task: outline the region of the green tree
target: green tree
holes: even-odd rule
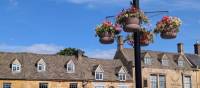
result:
[[[62,50],[61,50],[56,54],[60,55],[71,56],[79,54],[77,53],[80,52],[84,55],[82,56],[86,56],[84,54],[85,52],[83,50],[75,48],[72,48],[68,47],[70,48],[66,48]]]

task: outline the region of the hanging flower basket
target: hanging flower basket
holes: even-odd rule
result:
[[[142,46],[146,46],[153,42],[153,35],[150,31],[146,31],[144,28],[140,33],[140,45]],[[127,38],[128,44],[133,46],[134,44],[134,34],[130,34],[132,35],[128,35]]]
[[[161,38],[166,39],[172,39],[176,38],[178,31],[179,33],[179,28],[181,24],[181,20],[179,18],[175,17],[168,16],[164,16],[161,21],[157,22],[156,28],[154,30],[155,33],[160,33]]]
[[[141,10],[136,9],[135,7],[131,7],[131,8],[124,10],[123,9],[121,13],[120,11],[120,13],[116,18],[116,23],[120,24],[123,28],[125,32],[135,32],[140,30],[141,29],[139,23],[139,19],[141,19],[142,23],[148,23],[148,19]]]
[[[160,38],[167,39],[171,39],[176,38],[177,34],[177,32],[169,31],[167,31],[163,32],[165,31],[161,32],[160,36],[162,37]]]
[[[96,27],[96,34],[99,38],[100,43],[105,44],[112,44],[114,41],[114,37],[120,33],[121,31],[121,29],[119,25],[117,24],[113,25],[115,24],[113,24],[109,21],[104,21],[104,22]]]
[[[139,24],[139,19],[136,17],[128,17],[126,20],[126,24]]]
[[[106,44],[112,44],[114,41],[114,34],[110,32],[111,33],[107,32],[105,32],[102,34],[102,38],[101,36],[99,40],[101,42],[99,43]]]
[[[135,17],[131,17],[127,18],[127,23],[126,21],[127,25],[124,26],[123,30],[126,32],[136,32],[140,30],[139,19]]]

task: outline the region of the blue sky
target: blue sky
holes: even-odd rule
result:
[[[98,57],[111,58],[115,52],[116,48],[116,43],[109,45],[103,45],[98,42],[98,38],[95,37],[95,33],[94,29],[96,25],[100,23],[104,20],[105,16],[116,15],[123,8],[128,8],[130,0],[0,0],[0,51],[15,52],[31,52],[38,53],[51,54],[56,52],[65,47],[73,47],[82,49],[87,52],[85,53],[92,57]],[[199,0],[140,0],[140,5],[142,10],[147,11],[167,10],[170,13],[156,16],[157,17],[151,17],[151,27],[154,28],[155,23],[159,20],[165,15],[177,16],[181,18],[183,22],[180,32],[176,39],[170,40],[165,40],[161,39],[159,35],[155,36],[154,43],[142,48],[144,49],[160,51],[177,52],[176,43],[180,42],[184,43],[185,52],[189,53],[193,53],[193,45],[198,39],[200,42],[200,15],[198,14],[200,11]],[[127,45],[124,46],[131,48],[131,47]],[[153,14],[148,14],[146,15],[150,16]]]

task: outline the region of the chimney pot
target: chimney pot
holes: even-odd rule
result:
[[[194,50],[195,54],[200,55],[200,44],[197,40],[196,44],[194,44]]]
[[[184,54],[184,50],[183,43],[178,43],[177,45],[177,49],[179,54]]]
[[[122,50],[123,48],[123,43],[124,45],[123,38],[120,34],[120,36],[118,36],[118,42],[117,40],[118,46],[118,50]]]

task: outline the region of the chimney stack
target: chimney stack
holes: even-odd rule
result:
[[[118,50],[122,50],[124,47],[123,48],[124,41],[123,43],[123,38],[120,34],[120,36],[118,36],[118,41],[117,39],[118,46]]]
[[[80,60],[82,59],[84,51],[80,50],[77,50],[77,59]]]
[[[178,43],[177,45],[177,49],[179,54],[184,54],[184,52],[183,43]]]
[[[200,44],[197,40],[196,44],[194,44],[194,50],[195,54],[200,55]]]

